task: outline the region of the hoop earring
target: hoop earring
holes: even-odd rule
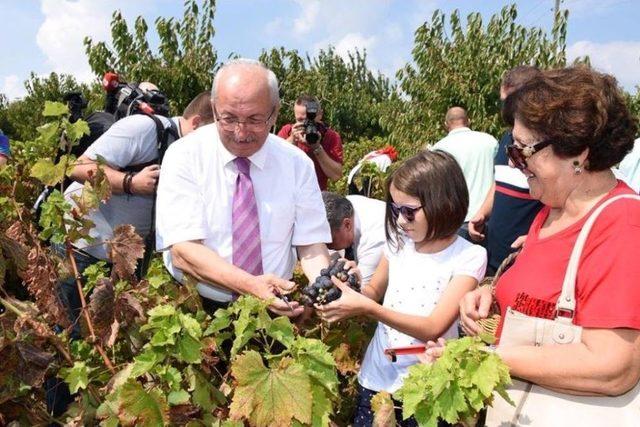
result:
[[[582,173],[583,169],[582,168],[577,160],[574,160],[573,163],[574,170],[574,174],[578,175]]]

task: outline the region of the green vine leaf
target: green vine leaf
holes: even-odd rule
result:
[[[92,369],[85,364],[85,362],[75,361],[73,367],[69,368],[61,368],[59,372],[60,377],[69,385],[70,393],[76,393],[80,390],[86,388],[89,383],[89,375]]]
[[[264,365],[260,354],[254,351],[249,351],[236,358],[232,365],[232,374],[238,383],[230,407],[230,417],[235,420],[246,419],[250,421],[252,425],[265,426],[289,426],[294,418],[305,424],[311,423],[312,402],[310,381],[303,367],[289,358],[283,359],[279,365],[273,368],[268,368]]]
[[[68,106],[59,102],[45,101],[44,109],[42,115],[45,117],[57,117],[62,115],[69,114]]]
[[[167,404],[160,391],[156,389],[146,390],[137,381],[129,381],[121,387],[119,397],[119,416],[120,420],[124,425],[131,426],[155,426],[166,425],[168,422],[168,411]]]

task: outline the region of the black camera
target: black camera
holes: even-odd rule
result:
[[[318,143],[321,136],[321,132],[315,121],[317,115],[319,110],[319,104],[314,101],[309,101],[305,103],[306,111],[306,116],[305,120],[303,124],[304,127],[305,139],[307,143],[312,145]]]
[[[64,94],[63,101],[67,103],[70,115],[69,120],[73,124],[83,116],[83,110],[87,107],[88,103],[86,99],[81,92],[69,92]]]
[[[131,84],[122,84],[117,93],[116,112],[115,111],[116,120],[140,112],[165,116],[169,116],[169,110],[168,101],[165,94],[160,91],[154,89],[142,91],[136,83]]]

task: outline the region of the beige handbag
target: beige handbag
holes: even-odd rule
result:
[[[492,407],[488,408],[486,423],[487,427],[526,426],[534,427],[567,426],[640,426],[640,383],[624,395],[613,397],[597,397],[572,395],[555,392],[540,386],[513,378],[513,385],[508,388],[509,395],[515,403],[515,408],[500,397],[495,398]],[[620,195],[607,200],[595,210],[585,223],[577,239],[568,264],[560,296],[556,304],[556,319],[545,319],[528,316],[507,308],[502,333],[500,339],[500,346],[539,345],[561,345],[581,342],[582,327],[573,324],[576,304],[575,299],[575,285],[580,257],[589,232],[598,215],[609,205],[617,200],[632,198],[640,201],[640,195]]]

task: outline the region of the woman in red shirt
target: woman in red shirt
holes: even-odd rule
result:
[[[510,161],[527,175],[531,196],[545,204],[532,224],[523,249],[515,263],[498,281],[495,294],[503,319],[507,306],[526,315],[544,318],[553,318],[570,254],[585,220],[596,207],[614,195],[634,193],[627,185],[615,178],[611,170],[631,149],[638,129],[636,120],[626,107],[623,95],[614,78],[581,66],[546,71],[507,98],[503,113],[506,122],[513,126],[514,144],[508,147]],[[623,199],[606,208],[598,218],[590,233],[580,259],[576,288],[575,324],[583,327],[581,344],[497,347],[499,354],[509,367],[512,375],[549,389],[569,394],[611,396],[621,395],[633,388],[640,379],[640,250],[640,201]],[[481,287],[465,296],[461,303],[460,312],[463,329],[471,336],[480,332],[477,320],[487,317],[493,296],[490,288]]]

